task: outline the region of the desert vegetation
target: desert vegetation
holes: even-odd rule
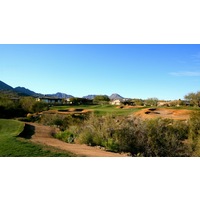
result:
[[[200,129],[199,124],[200,119],[199,108],[187,107],[161,108],[146,108],[144,107],[131,110],[132,116],[126,109],[122,109],[115,106],[105,105],[99,106],[90,106],[89,108],[94,109],[88,117],[75,119],[73,115],[65,116],[54,115],[55,119],[51,120],[47,119],[46,121],[52,123],[47,125],[54,125],[61,129],[55,136],[56,138],[69,143],[86,144],[90,146],[97,146],[108,151],[117,152],[124,152],[128,153],[132,156],[159,157],[168,157],[191,156],[200,156],[200,146],[199,133]],[[150,118],[144,118],[136,114],[141,110],[145,114],[151,116]],[[43,121],[50,116],[43,116],[40,121],[44,123]],[[51,109],[61,109],[61,107],[54,107]],[[156,117],[150,115],[156,113]],[[83,109],[87,107],[82,106]]]
[[[198,153],[199,145],[194,141],[197,141],[197,131],[195,133],[194,129],[194,124],[193,124],[198,116],[194,115],[188,122],[170,119],[164,119],[160,118],[144,120],[134,117],[131,118],[127,117],[114,116],[110,115],[102,116],[95,116],[93,113],[89,118],[82,123],[78,125],[72,124],[66,130],[62,131],[55,135],[55,137],[69,143],[75,143],[86,144],[92,146],[98,146],[103,148],[109,151],[118,152],[124,152],[128,153],[132,156],[159,157],[169,157],[190,156],[194,155]],[[199,130],[198,127],[195,130]]]
[[[101,149],[117,153],[126,153],[131,156],[138,157],[138,156],[151,157],[181,157],[200,156],[200,131],[199,92],[186,95],[185,99],[190,102],[190,106],[186,106],[182,100],[173,101],[170,107],[157,108],[158,98],[150,98],[145,101],[138,99],[132,100],[125,105],[117,106],[109,104],[109,97],[101,95],[95,97],[94,102],[89,101],[85,102],[83,99],[73,98],[72,105],[52,106],[42,102],[36,102],[33,97],[18,97],[12,98],[7,95],[0,95],[0,118],[5,118],[0,120],[0,135],[1,143],[0,156],[35,156],[37,153],[37,156],[69,156],[66,152],[57,152],[37,144],[34,144],[22,137],[18,137],[24,125],[23,122],[8,120],[14,118],[25,121],[37,122],[46,126],[52,126],[58,130],[53,134],[54,138],[58,139],[71,144],[85,144],[89,146],[95,146]]]

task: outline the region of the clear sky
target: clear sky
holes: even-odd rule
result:
[[[22,86],[39,93],[47,94],[52,93],[61,92],[73,95],[79,97],[90,94],[105,94],[110,95],[113,93],[118,93],[124,97],[136,98],[140,98],[144,99],[154,97],[161,99],[182,99],[186,94],[200,90],[200,45],[174,45],[160,44],[152,45],[148,44],[126,45],[109,44],[95,45],[94,44],[88,45],[53,45],[55,44],[47,45],[30,45],[26,44],[22,45],[6,45],[0,45],[0,80],[14,87]]]

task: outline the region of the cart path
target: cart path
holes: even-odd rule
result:
[[[30,140],[33,142],[42,144],[58,148],[59,149],[65,150],[74,154],[81,157],[127,157],[127,155],[125,154],[114,153],[105,151],[96,147],[91,147],[86,145],[76,144],[69,144],[64,142],[57,139],[52,136],[52,133],[55,133],[56,130],[54,128],[35,123],[26,123],[26,127],[27,126],[32,130],[33,134]]]

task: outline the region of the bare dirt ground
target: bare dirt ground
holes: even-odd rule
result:
[[[170,109],[164,108],[157,108],[153,109],[149,108],[151,109],[144,109],[134,114],[135,116],[140,117],[144,119],[150,119],[158,117],[165,118],[173,119],[178,120],[188,120],[190,115],[192,111],[183,109],[179,110],[168,108]]]
[[[56,130],[51,127],[40,125],[42,124],[32,123],[26,123],[27,126],[31,126],[32,130],[33,130],[33,134],[30,140],[33,142],[58,148],[59,149],[65,150],[74,154],[81,157],[125,157],[128,155],[124,154],[114,153],[105,151],[101,149],[95,147],[91,147],[86,145],[74,144],[69,144],[54,138],[52,135],[52,133],[56,131]]]

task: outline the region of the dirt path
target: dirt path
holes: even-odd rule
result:
[[[25,123],[27,124],[25,125],[30,127],[28,128],[32,130],[32,135],[29,139],[33,142],[42,144],[55,147],[60,149],[65,150],[72,153],[78,155],[76,156],[85,157],[126,157],[126,155],[122,154],[114,153],[105,151],[101,149],[99,149],[95,147],[90,147],[86,145],[73,144],[69,144],[54,138],[51,134],[55,131],[53,128],[46,126],[41,125],[36,123]]]

